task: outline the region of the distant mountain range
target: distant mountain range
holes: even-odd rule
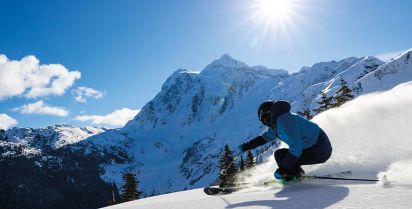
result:
[[[276,69],[268,69],[262,66],[250,66],[227,55],[215,60],[198,73],[183,69],[176,70],[164,83],[160,92],[146,104],[137,116],[120,129],[110,130],[88,127],[78,127],[70,125],[56,125],[40,129],[22,128],[14,128],[7,130],[0,130],[0,208],[34,208],[38,205],[44,208],[94,208],[107,205],[113,194],[118,198],[118,191],[123,184],[121,176],[124,171],[135,172],[140,183],[140,188],[146,196],[205,186],[214,181],[218,174],[217,162],[224,145],[228,144],[233,148],[260,133],[262,127],[255,114],[260,103],[268,99],[289,101],[292,105],[292,112],[307,109],[313,110],[317,107],[321,90],[333,96],[339,88],[341,79],[345,80],[351,88],[355,97],[368,93],[387,90],[399,84],[412,80],[412,49],[385,63],[375,57],[351,57],[343,60],[317,63],[310,67],[303,67],[299,72],[290,74],[286,70]]]

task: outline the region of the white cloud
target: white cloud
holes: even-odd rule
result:
[[[61,107],[55,107],[45,104],[43,100],[39,100],[39,101],[25,105],[12,109],[12,111],[17,111],[23,114],[33,114],[46,115],[50,115],[64,117],[68,115],[69,113],[68,111]]]
[[[112,127],[119,127],[123,126],[136,115],[137,115],[140,110],[134,110],[126,108],[121,108],[123,109],[116,110],[106,115],[81,115],[76,117],[75,120],[82,121],[82,122],[89,121],[93,124],[98,125],[104,125]]]
[[[72,92],[76,101],[78,102],[85,103],[87,102],[86,98],[91,98],[98,99],[103,97],[105,93],[101,91],[86,87],[81,86],[74,90]]]
[[[2,129],[6,130],[12,126],[17,125],[17,121],[13,118],[9,116],[6,114],[0,114],[0,129]]]
[[[30,55],[25,57],[20,60],[10,60],[4,55],[0,53],[0,100],[10,97],[17,96],[24,96],[28,98],[35,98],[41,96],[56,95],[60,95],[64,94],[66,89],[72,86],[75,80],[81,78],[81,73],[78,71],[70,71],[62,65],[58,64],[39,64],[39,60],[34,56]]]

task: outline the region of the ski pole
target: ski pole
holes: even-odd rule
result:
[[[220,172],[221,175],[226,175],[227,170],[229,169],[232,164],[236,162],[237,158],[242,152],[240,150],[234,157],[232,162],[228,164],[228,165],[225,169]]]
[[[374,179],[366,179],[350,178],[344,178],[334,177],[318,176],[303,176],[305,177],[319,179],[324,179],[339,180],[356,181],[363,181],[376,182],[380,180]]]

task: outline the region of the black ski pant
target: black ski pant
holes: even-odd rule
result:
[[[303,165],[309,165],[323,163],[327,161],[330,157],[332,153],[332,149],[331,144],[328,137],[325,132],[321,129],[316,144],[306,149],[303,149],[301,155],[298,159],[295,165],[295,173],[297,173],[301,170],[302,170],[300,166]],[[278,149],[277,151],[276,149],[274,156],[278,166],[281,165],[289,150],[287,149]]]

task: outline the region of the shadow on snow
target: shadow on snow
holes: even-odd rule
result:
[[[287,186],[275,194],[273,199],[259,200],[249,201],[233,204],[229,204],[226,209],[237,208],[259,206],[270,208],[277,208],[275,209],[284,208],[325,208],[334,204],[344,199],[349,193],[349,189],[345,187],[333,185],[296,185],[292,186]]]

